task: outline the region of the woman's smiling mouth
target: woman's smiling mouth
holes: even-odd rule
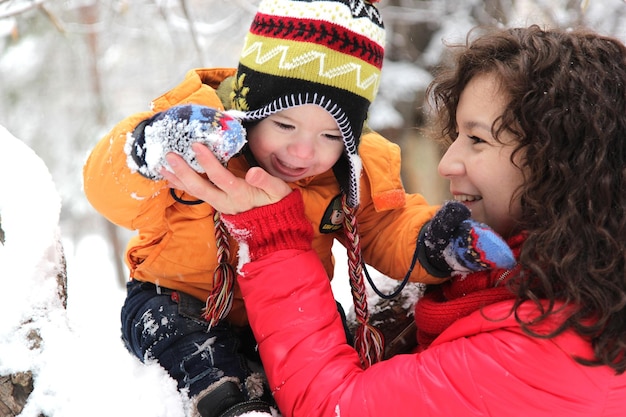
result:
[[[482,200],[481,196],[472,195],[460,194],[456,194],[453,196],[454,200],[461,202],[472,202]]]

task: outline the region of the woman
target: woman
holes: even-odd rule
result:
[[[450,191],[471,213],[473,219],[487,224],[504,237],[518,260],[516,267],[458,275],[441,285],[431,287],[416,306],[419,352],[396,357],[362,370],[356,352],[345,343],[341,323],[322,266],[310,247],[311,229],[304,217],[300,195],[258,169],[248,173],[245,181],[227,175],[206,151],[201,156],[213,185],[205,184],[201,197],[221,207],[230,232],[247,249],[250,262],[240,265],[239,282],[269,381],[281,412],[287,416],[577,416],[622,416],[626,407],[626,189],[626,49],[620,41],[584,30],[544,30],[534,27],[491,31],[454,49],[453,66],[439,72],[430,88],[435,105],[439,132],[449,146],[440,163],[439,173],[450,180]],[[180,187],[199,186],[187,168],[178,163],[169,179]],[[448,222],[447,204],[425,229],[421,239],[428,248],[431,230]]]

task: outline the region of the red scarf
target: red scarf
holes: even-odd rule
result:
[[[415,320],[417,327],[418,350],[425,350],[433,340],[455,321],[472,313],[483,307],[497,302],[515,298],[515,295],[504,284],[511,275],[512,270],[497,269],[477,272],[462,276],[457,276],[440,285],[430,286],[422,298],[416,303],[415,312]],[[518,258],[521,246],[526,237],[523,233],[510,238],[507,242],[515,257]]]

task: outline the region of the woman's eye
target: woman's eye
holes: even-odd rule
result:
[[[469,139],[476,144],[481,143],[485,143],[485,141],[480,138],[476,136],[468,136]]]

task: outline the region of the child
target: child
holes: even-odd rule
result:
[[[402,279],[409,270],[411,281],[439,282],[454,270],[445,262],[427,271],[415,263],[419,230],[435,211],[420,195],[407,195],[401,186],[399,148],[369,130],[361,139],[368,108],[377,90],[383,56],[384,30],[379,13],[372,3],[352,0],[318,1],[263,0],[250,28],[237,70],[223,69],[191,71],[184,82],[152,103],[152,110],[127,117],[97,144],[84,168],[84,190],[91,204],[113,223],[139,232],[128,244],[126,258],[131,277],[122,314],[122,336],[129,350],[143,360],[156,359],[189,395],[201,416],[238,415],[251,410],[269,412],[258,369],[249,360],[254,357],[256,344],[249,330],[241,296],[234,282],[237,246],[224,229],[217,210],[200,200],[194,190],[183,192],[167,188],[164,153],[176,151],[199,170],[190,144],[197,141],[210,145],[234,175],[242,178],[251,166],[258,165],[301,191],[306,203],[306,215],[315,229],[314,247],[329,279],[333,273],[332,244],[337,238],[349,249],[350,275],[360,327],[354,339],[367,366],[379,358],[382,343],[376,331],[367,325],[368,314],[361,269],[363,260],[390,277]],[[460,268],[489,268],[484,255],[466,250]],[[237,123],[230,115],[241,118],[247,131],[247,143],[238,156],[229,159],[241,146]],[[225,113],[215,109],[232,107],[239,113]],[[337,222],[337,206],[343,210],[343,221]],[[470,239],[469,228],[457,233]]]
[[[247,173],[247,185],[219,166],[207,151],[200,160],[217,189],[205,183],[204,198],[224,213],[224,221],[235,238],[247,249],[250,262],[242,266],[238,279],[268,379],[283,416],[351,416],[376,415],[407,416],[592,416],[615,417],[624,415],[626,401],[626,48],[620,41],[585,30],[543,30],[536,26],[520,29],[496,29],[456,49],[452,67],[439,73],[430,88],[442,134],[450,146],[440,162],[439,173],[450,180],[450,189],[455,199],[471,210],[472,218],[489,224],[506,239],[518,259],[518,266],[456,276],[439,286],[431,286],[416,306],[419,352],[398,356],[363,370],[354,349],[344,343],[342,327],[323,268],[311,246],[312,228],[305,218],[300,194],[259,170]],[[428,248],[433,232],[450,221],[447,202],[421,237]],[[175,178],[169,178],[180,187],[195,182],[173,154]]]

